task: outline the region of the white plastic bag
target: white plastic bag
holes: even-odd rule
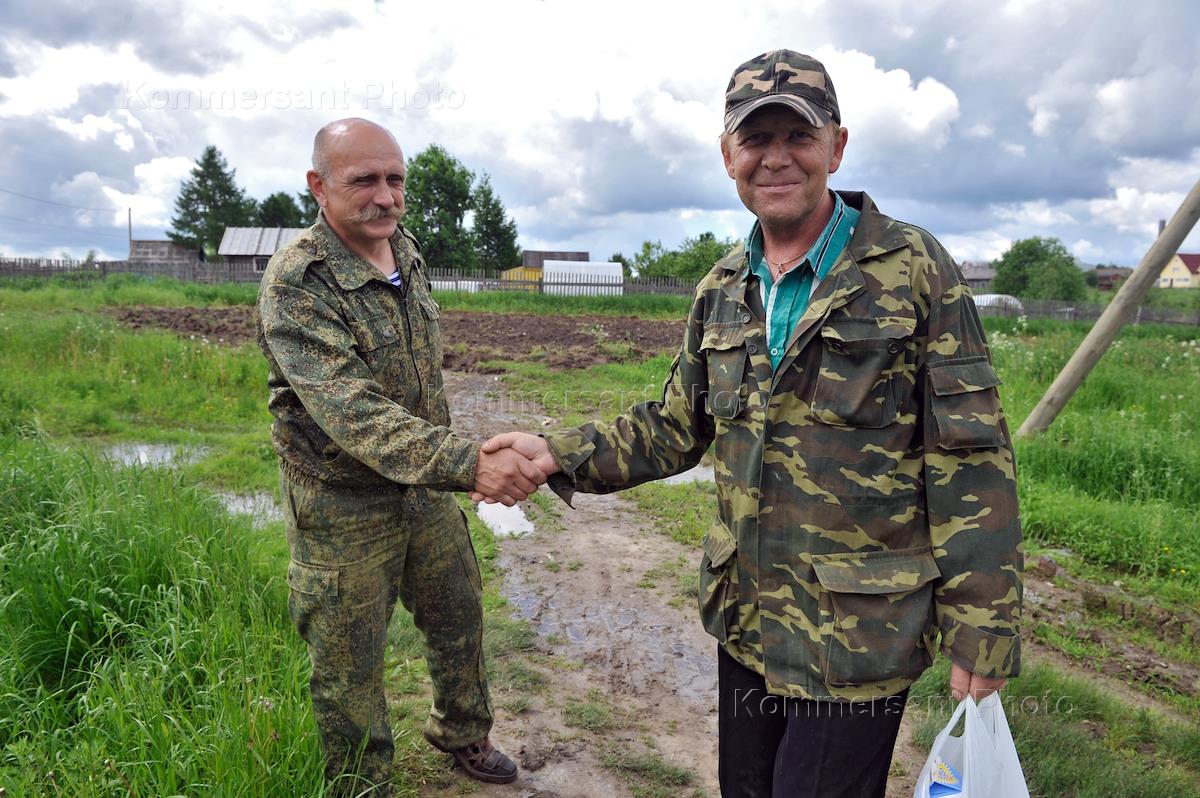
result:
[[[950,720],[935,740],[914,791],[914,798],[930,798],[932,788],[934,796],[942,795],[948,798],[1030,798],[999,693],[992,693],[977,705],[972,698],[966,696],[958,705]],[[963,736],[953,736],[952,732],[961,718],[965,718]]]

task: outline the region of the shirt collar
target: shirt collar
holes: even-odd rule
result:
[[[360,288],[372,279],[387,280],[385,276],[373,265],[353,252],[346,246],[329,225],[322,209],[319,213],[314,229],[320,253],[338,284],[344,290],[351,291]],[[401,235],[397,226],[397,231],[389,239],[399,265],[401,255],[398,245],[398,239]]]
[[[834,204],[831,215],[822,231],[812,246],[805,254],[801,264],[790,271],[802,268],[805,264],[816,273],[817,279],[823,279],[842,251],[832,252],[829,243],[839,229],[848,227],[852,230],[859,216],[858,212],[848,206],[837,192],[830,191]],[[761,226],[760,222],[756,219],[746,240],[745,249],[745,256],[751,272],[757,275],[764,284],[771,285],[774,281],[764,255]]]

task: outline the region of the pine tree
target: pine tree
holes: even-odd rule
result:
[[[294,228],[307,226],[303,220],[303,212],[291,195],[284,192],[277,192],[270,195],[259,204],[257,215],[258,219],[258,225],[264,227],[285,227]]]
[[[505,207],[492,188],[489,176],[484,172],[472,194],[473,221],[472,230],[477,264],[490,276],[520,264],[520,252],[517,246],[517,228],[515,222],[506,215]]]
[[[209,258],[215,256],[226,227],[251,226],[255,221],[257,205],[235,182],[236,170],[230,169],[221,153],[215,146],[209,145],[197,161],[190,178],[183,185],[175,203],[175,215],[171,221],[173,229],[167,233],[170,239],[180,245],[200,250]]]
[[[407,175],[405,225],[420,242],[425,260],[433,268],[471,269],[475,267],[475,253],[470,232],[464,227],[464,216],[471,206],[471,186],[473,174],[446,150],[434,143],[409,161]]]

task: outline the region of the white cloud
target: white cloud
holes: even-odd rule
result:
[[[1058,225],[1073,224],[1077,221],[1070,213],[1059,207],[1052,207],[1045,199],[1026,202],[993,206],[992,210],[998,219],[1025,227],[1039,227],[1044,228]]]
[[[55,195],[73,200],[73,204],[100,205],[106,201],[114,206],[111,215],[97,212],[75,211],[75,221],[82,226],[125,226],[128,212],[132,211],[135,227],[169,227],[175,199],[182,181],[188,177],[194,165],[193,161],[184,157],[161,157],[135,166],[133,172],[137,187],[131,192],[124,192],[108,184],[107,180],[91,170],[76,174],[71,180],[55,187]]]
[[[1087,239],[1079,239],[1070,245],[1070,251],[1079,259],[1085,261],[1093,261],[1100,258],[1104,255],[1104,250]]]
[[[1149,231],[1156,235],[1158,220],[1170,219],[1178,209],[1184,197],[1183,193],[1169,192],[1143,192],[1135,187],[1117,187],[1114,197],[1091,200],[1088,205],[1094,220],[1114,227],[1120,232],[1145,234]]]
[[[991,138],[996,133],[992,126],[985,123],[977,123],[965,129],[962,133],[968,138],[976,139]]]
[[[957,262],[972,261],[993,261],[1003,255],[1011,246],[1012,240],[993,231],[979,231],[965,234],[949,234],[938,237]]]
[[[1030,129],[1036,136],[1043,137],[1049,135],[1052,127],[1059,117],[1059,113],[1052,108],[1044,106],[1038,106],[1033,109],[1034,113],[1030,121]]]
[[[840,51],[826,45],[814,52],[834,78],[844,124],[850,129],[855,148],[882,157],[919,145],[923,149],[939,149],[945,145],[952,123],[959,117],[959,102],[955,92],[937,79],[927,76],[914,83],[912,74],[901,68],[886,69],[879,66],[874,56],[855,50]]]
[[[1025,145],[1019,143],[1009,142],[1004,142],[1001,146],[1004,151],[1011,155],[1018,157],[1025,157],[1027,152]]]

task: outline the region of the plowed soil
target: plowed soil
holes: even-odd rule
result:
[[[486,363],[496,360],[520,361],[539,360],[554,369],[578,368],[630,358],[639,359],[677,348],[682,340],[683,322],[660,321],[626,317],[582,316],[506,315],[486,313],[443,311],[441,320],[445,341],[444,368],[456,371],[495,373],[501,370]],[[253,307],[157,307],[140,306],[115,308],[111,315],[133,329],[164,329],[220,344],[239,344],[254,341],[256,336]]]

